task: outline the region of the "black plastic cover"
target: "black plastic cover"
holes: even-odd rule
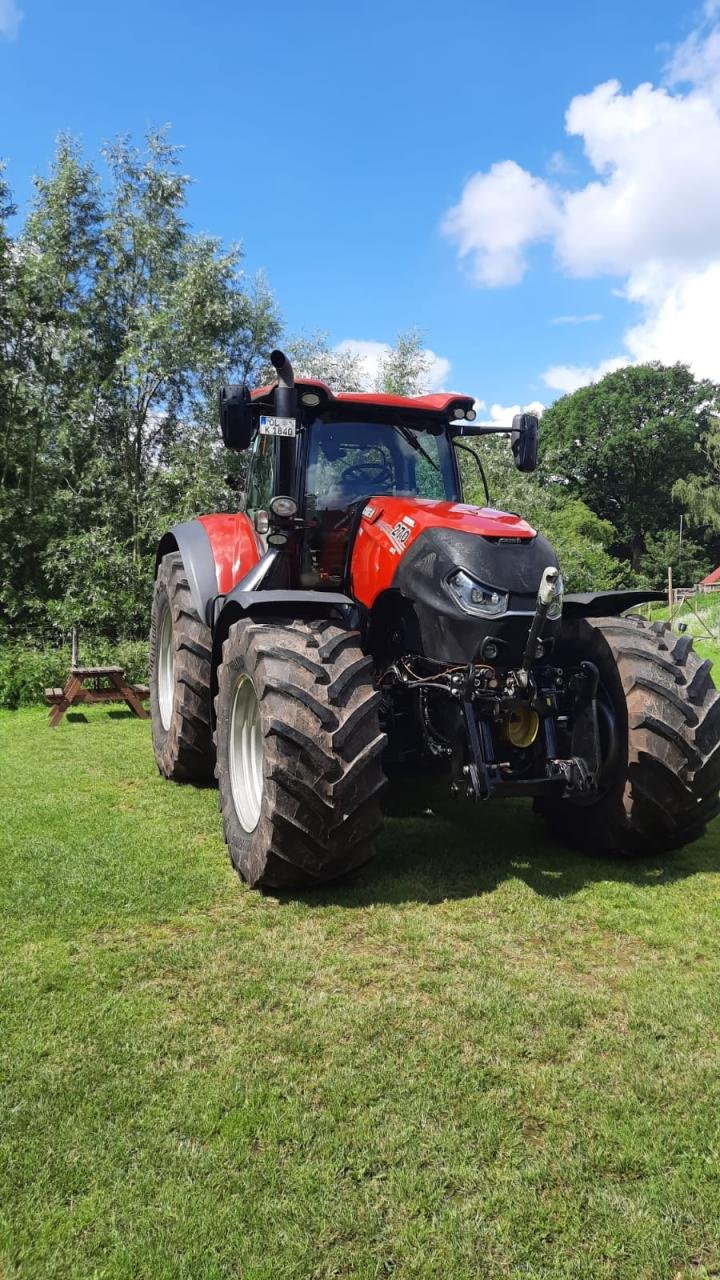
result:
[[[402,558],[392,585],[403,597],[406,616],[409,609],[416,625],[416,640],[423,655],[439,662],[465,664],[486,660],[482,644],[491,637],[498,645],[498,654],[492,665],[517,667],[521,662],[543,572],[549,566],[557,567],[557,559],[551,544],[541,534],[532,539],[510,542],[446,528],[424,530]],[[485,618],[464,612],[447,587],[447,578],[459,567],[483,584],[509,594],[507,613],[495,618]],[[560,621],[546,623],[544,638],[555,638],[559,632]]]

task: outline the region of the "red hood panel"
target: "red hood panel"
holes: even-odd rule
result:
[[[409,528],[414,526],[421,530],[434,527],[453,527],[460,530],[486,536],[533,538],[536,532],[526,521],[516,515],[491,508],[462,503],[416,498],[391,497],[380,495],[370,498],[366,508],[371,506],[378,515],[371,519],[382,518],[391,525],[409,516]]]
[[[519,516],[489,508],[454,502],[377,495],[369,499],[363,512],[352,556],[352,589],[354,597],[369,607],[380,593],[391,585],[400,559],[421,533],[430,528],[449,527],[481,536],[531,540],[537,532]]]

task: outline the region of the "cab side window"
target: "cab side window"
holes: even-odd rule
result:
[[[246,505],[249,513],[253,514],[258,510],[267,510],[272,494],[273,452],[273,437],[258,434],[255,438],[252,449],[249,474]]]

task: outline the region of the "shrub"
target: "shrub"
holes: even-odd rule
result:
[[[13,710],[19,707],[40,703],[44,700],[45,687],[62,687],[65,683],[70,669],[71,653],[69,647],[32,647],[12,642],[0,646],[0,707]],[[82,644],[80,657],[82,665],[118,665],[123,667],[129,680],[134,683],[148,683],[148,648],[146,640],[125,640],[115,644],[101,639]]]

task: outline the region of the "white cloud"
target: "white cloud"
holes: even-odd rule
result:
[[[629,363],[629,358],[620,356],[604,360],[597,366],[556,365],[545,370],[541,376],[546,385],[551,389],[563,394],[571,393],[581,387],[598,380],[608,373]]]
[[[668,67],[668,77],[671,84],[690,84],[696,87],[701,86],[717,102],[720,98],[720,30],[713,26],[713,20],[720,12],[720,0],[707,0],[704,9],[704,21],[675,51]]]
[[[380,365],[391,349],[387,343],[370,340],[345,339],[336,345],[334,350],[339,353],[349,353],[357,355],[360,359],[363,381],[368,391],[374,389]],[[445,385],[451,369],[450,361],[446,358],[438,355],[430,349],[425,349],[424,354],[428,358],[427,392],[441,390]]]
[[[556,175],[567,175],[573,171],[573,167],[565,155],[561,150],[556,150],[550,156],[546,166],[549,173]]]
[[[479,425],[496,426],[511,426],[513,417],[520,413],[533,413],[541,417],[545,407],[541,401],[533,401],[521,407],[518,403],[512,406],[504,406],[500,404],[492,404],[489,409],[489,415],[484,418],[478,419]],[[484,402],[476,400],[476,413],[485,408]]]
[[[550,323],[554,325],[579,325],[598,322],[602,320],[602,314],[598,313],[591,313],[578,315],[573,314],[557,316],[551,319]]]
[[[506,161],[493,166],[487,174],[479,173],[470,178],[464,189],[459,203],[448,212],[443,223],[443,231],[457,241],[461,257],[470,256],[473,261],[475,277],[479,283],[490,286],[513,284],[521,280],[526,270],[525,248],[535,241],[549,238],[556,229],[557,217],[556,203],[548,185],[541,179],[532,176],[513,161]]]
[[[20,23],[24,15],[14,0],[0,0],[0,36],[13,41],[17,36],[19,29]]]
[[[636,282],[631,296],[645,306],[646,318],[627,332],[624,341],[634,362],[657,360],[663,363],[671,363],[678,360],[691,365],[696,375],[713,379],[720,377],[720,322],[717,315],[720,302],[720,259],[699,271],[687,274],[661,293],[650,288],[643,294],[641,282]]]
[[[470,257],[477,282],[484,285],[516,284],[524,275],[528,248],[543,240],[551,242],[558,268],[567,275],[586,278],[607,275],[621,278],[623,295],[641,308],[641,319],[624,334],[625,354],[603,361],[593,368],[556,365],[543,375],[547,385],[564,391],[623,363],[651,359],[687,361],[698,375],[720,378],[717,303],[720,268],[720,24],[712,25],[720,9],[720,0],[708,0],[702,25],[675,51],[668,71],[670,88],[643,84],[626,93],[614,79],[572,99],[565,120],[567,134],[579,138],[595,176],[578,190],[534,176],[509,159],[469,178],[458,203],[446,216],[442,229],[456,242],[460,258]],[[575,323],[579,318],[559,317],[557,323]]]

